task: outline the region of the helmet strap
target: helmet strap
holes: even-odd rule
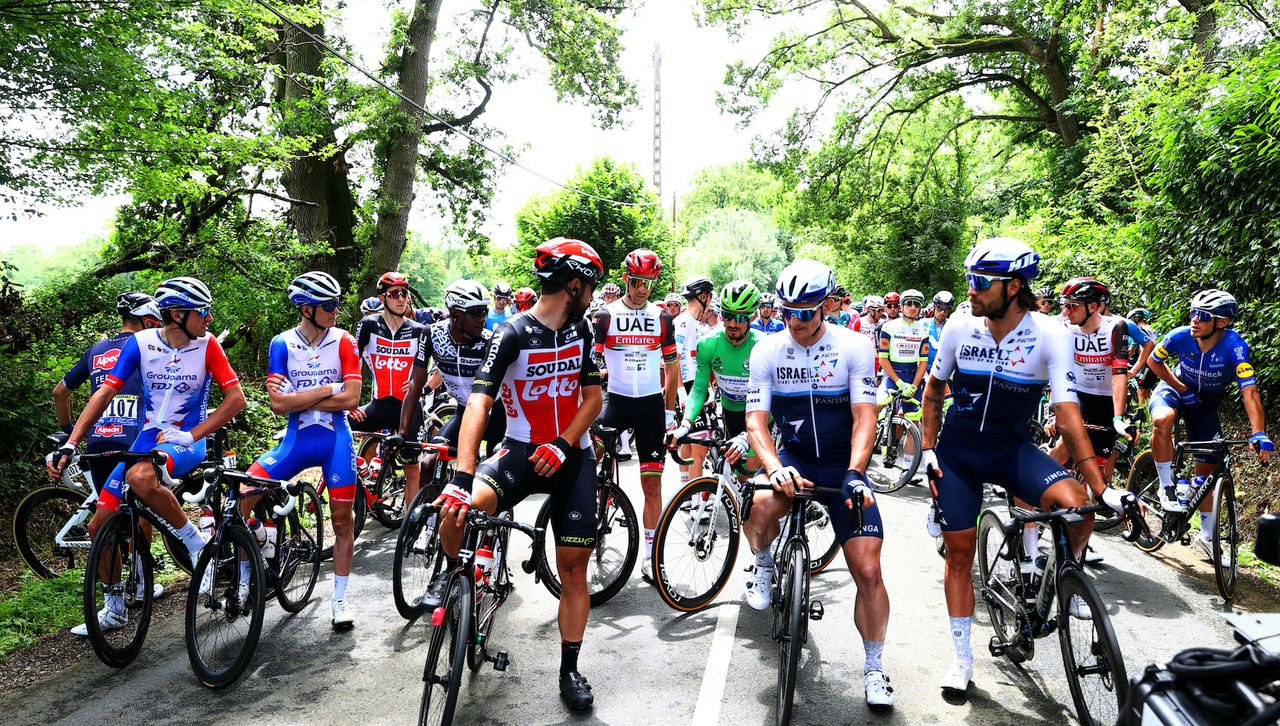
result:
[[[189,310],[184,312],[184,315],[181,321],[178,325],[179,329],[185,334],[188,339],[193,341],[198,338],[188,330],[187,326],[190,316],[194,311]],[[177,322],[176,314],[174,317],[175,322]]]
[[[305,305],[299,307],[299,311],[303,319],[308,322],[322,333],[327,330],[329,326],[325,326],[318,323],[316,317],[316,305]],[[311,309],[310,315],[304,310],[309,306]]]

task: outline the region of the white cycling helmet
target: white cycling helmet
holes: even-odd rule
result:
[[[177,277],[164,281],[158,286],[154,298],[158,309],[194,309],[207,307],[211,305],[212,299],[211,293],[206,285],[198,279],[191,277]]]
[[[868,295],[864,301],[864,308],[874,308],[885,309],[885,301],[882,296],[874,295]]]
[[[933,305],[954,305],[954,295],[949,291],[943,290],[936,293],[932,300]]]
[[[488,290],[479,282],[464,279],[453,282],[444,291],[444,306],[448,309],[466,309],[483,306],[488,307],[492,301]]]
[[[909,301],[914,300],[923,306],[924,298],[923,293],[916,289],[912,288],[913,289],[908,289],[901,293],[901,301],[905,304]]]
[[[1234,319],[1238,311],[1238,302],[1229,292],[1217,289],[1206,289],[1196,293],[1191,300],[1190,307],[1194,310],[1203,310],[1217,316]]]
[[[776,296],[784,303],[810,303],[825,300],[835,287],[834,274],[830,267],[813,260],[799,260],[788,265],[780,274],[776,286]]]
[[[494,295],[500,297],[512,297],[513,291],[509,283],[502,280],[500,280],[495,283],[493,290]]]
[[[334,277],[324,271],[312,271],[304,273],[293,279],[286,291],[290,301],[295,307],[321,305],[341,299],[341,286]]]

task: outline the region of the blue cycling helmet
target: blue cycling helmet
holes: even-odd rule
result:
[[[973,272],[991,275],[1009,276],[1016,275],[1027,281],[1035,278],[1038,274],[1039,255],[1023,241],[1009,237],[997,237],[984,240],[976,244],[965,259],[965,268]]]
[[[360,312],[362,316],[365,316],[381,312],[383,308],[383,301],[378,297],[369,297],[362,301],[360,305]]]
[[[1192,297],[1190,306],[1192,310],[1203,310],[1215,316],[1234,319],[1238,311],[1238,304],[1234,296],[1224,291],[1216,289],[1206,289],[1198,292]]]
[[[298,276],[290,284],[287,289],[287,294],[290,301],[295,307],[321,305],[339,300],[341,296],[341,287],[337,280],[328,273],[320,271],[311,271]]]
[[[828,266],[813,260],[799,260],[790,264],[780,273],[776,287],[776,297],[784,303],[811,303],[825,300],[835,287],[834,273]]]
[[[158,286],[154,297],[157,308],[162,309],[197,309],[209,307],[212,302],[212,296],[207,286],[196,278],[190,277],[177,277],[164,281]]]

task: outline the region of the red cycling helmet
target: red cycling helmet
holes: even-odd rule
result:
[[[385,272],[379,279],[376,285],[377,290],[380,294],[385,292],[388,288],[399,286],[407,287],[409,283],[408,278],[404,275],[398,272]]]
[[[565,282],[576,277],[580,277],[597,284],[604,276],[604,267],[601,258],[590,245],[582,241],[563,237],[559,237],[547,241],[535,249],[535,259],[533,265],[534,274],[544,281],[553,282]]]
[[[626,274],[631,277],[654,279],[658,277],[662,270],[663,266],[657,254],[651,250],[640,248],[631,251],[625,258],[625,266]]]
[[[536,302],[538,297],[536,293],[532,288],[522,287],[515,292],[514,299],[514,303],[517,311],[522,312],[531,308]]]
[[[900,303],[900,296],[898,292],[889,292],[883,298],[886,305],[897,303]]]
[[[1060,298],[1086,303],[1090,302],[1105,303],[1109,301],[1109,288],[1103,283],[1091,277],[1080,276],[1072,278],[1065,283],[1061,289]]]

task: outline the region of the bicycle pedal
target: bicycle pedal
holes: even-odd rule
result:
[[[1004,656],[1010,645],[1001,642],[998,636],[992,636],[988,644],[990,654],[994,657],[1000,657]]]
[[[509,659],[507,651],[499,651],[492,659],[494,669],[497,671],[505,671],[509,664]]]
[[[809,619],[815,621],[821,621],[825,613],[823,602],[815,600],[810,603],[809,612]]]

